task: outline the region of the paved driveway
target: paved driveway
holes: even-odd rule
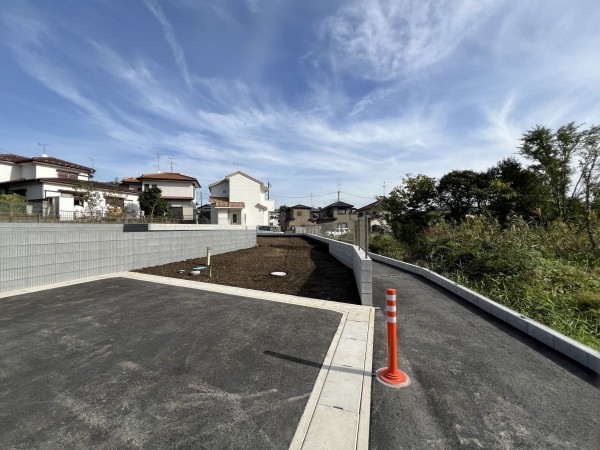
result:
[[[2,447],[55,448],[99,446],[105,448],[135,447],[154,448],[287,448],[291,442],[341,318],[338,312],[164,285],[126,278],[109,278],[96,281],[0,299],[0,434]]]

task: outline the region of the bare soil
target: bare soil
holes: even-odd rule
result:
[[[256,247],[218,255],[211,256],[212,276],[209,277],[208,269],[201,271],[201,275],[191,275],[190,271],[197,265],[207,265],[205,256],[178,262],[136,270],[136,272],[252,289],[355,304],[361,304],[352,270],[342,264],[329,254],[327,247],[323,244],[299,237],[280,236],[276,237],[258,236]],[[272,272],[286,272],[283,277],[271,275]]]

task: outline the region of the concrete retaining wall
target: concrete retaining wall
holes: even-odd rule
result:
[[[153,266],[197,257],[205,256],[207,247],[211,247],[213,255],[256,246],[256,231],[244,226],[186,225],[150,224],[138,226],[133,224],[126,230],[124,225],[104,224],[99,225],[7,223],[0,225],[0,292],[22,289],[37,286]]]
[[[353,270],[362,305],[369,306],[373,306],[372,295],[372,260],[357,246],[339,241],[307,233],[302,235],[329,245],[329,253],[345,265]]]
[[[446,289],[532,337],[596,372],[600,374],[600,352],[597,351],[516,312],[438,274],[422,267],[375,254],[368,253],[372,259],[422,276],[434,283]]]

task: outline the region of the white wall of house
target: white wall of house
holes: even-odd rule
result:
[[[11,163],[5,162],[0,162],[0,182],[9,181],[15,179],[21,178],[21,171],[19,166]]]
[[[143,180],[144,187],[147,183],[151,186],[155,185],[161,189],[161,193],[162,197],[190,197],[195,198],[195,187],[189,182],[168,181],[156,180]]]
[[[229,197],[229,191],[230,193],[229,185],[229,181],[228,183],[227,181],[214,186],[210,187],[211,196],[216,197]]]
[[[269,225],[269,211],[275,210],[274,201],[266,201],[265,194],[258,183],[240,174],[237,174],[229,178],[229,189],[230,193],[229,198],[229,202],[244,202],[245,207],[242,213],[242,218],[243,222],[241,224],[250,226],[265,225]],[[264,205],[263,209],[257,208],[257,204]]]

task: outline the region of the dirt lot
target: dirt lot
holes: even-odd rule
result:
[[[325,245],[299,237],[257,237],[258,247],[217,255],[211,256],[212,278],[208,277],[207,269],[200,276],[188,274],[195,266],[206,264],[205,256],[199,258],[137,270],[137,272],[232,286],[301,296],[313,298],[339,301],[347,303],[360,304],[360,300],[356,286],[352,270],[346,267],[329,254]],[[287,276],[281,277],[271,275],[272,272],[285,272]],[[184,269],[186,273],[178,273]]]

